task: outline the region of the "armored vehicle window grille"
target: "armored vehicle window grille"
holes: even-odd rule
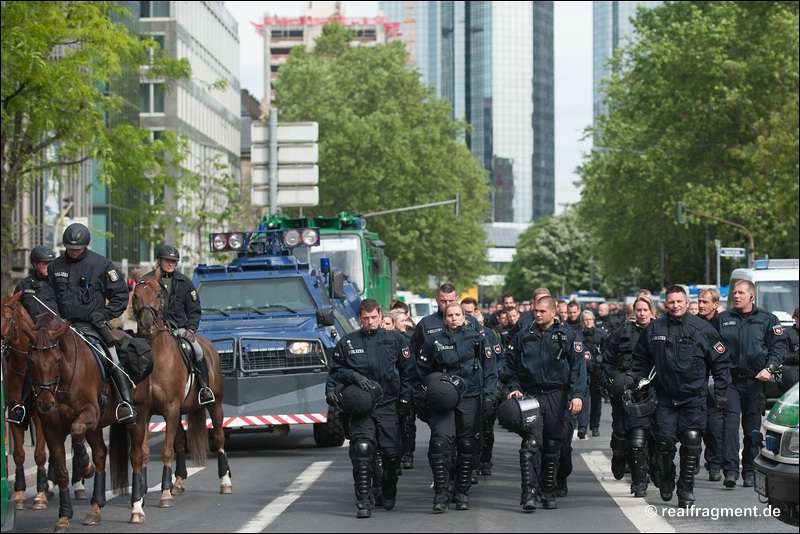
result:
[[[235,373],[236,367],[235,351],[236,343],[234,338],[226,338],[224,339],[214,339],[213,342],[218,352],[220,359],[222,375],[227,375]]]
[[[245,373],[264,373],[310,371],[317,371],[325,368],[324,351],[322,344],[315,340],[284,340],[249,338],[240,339],[241,371]]]

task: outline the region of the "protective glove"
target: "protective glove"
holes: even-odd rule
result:
[[[715,401],[715,409],[720,412],[724,411],[727,405],[727,398],[726,394],[716,389],[714,393]]]
[[[326,393],[326,403],[330,406],[336,409],[340,409],[339,403],[339,399],[334,390],[327,390]]]
[[[400,400],[398,403],[398,407],[397,409],[398,415],[405,417],[411,414],[411,405],[408,401]]]
[[[496,412],[496,408],[495,401],[493,397],[484,397],[482,403],[483,415],[484,419],[490,419],[494,416]]]
[[[372,382],[367,378],[359,373],[354,372],[350,379],[352,383],[358,385],[362,389],[366,391],[372,391]]]
[[[104,313],[99,311],[97,312],[93,312],[90,316],[90,321],[92,325],[99,329],[103,328],[107,328],[106,323],[107,319]]]
[[[182,337],[191,343],[195,341],[195,331],[190,329],[187,329],[183,332]]]
[[[418,418],[424,422],[429,424],[430,418],[430,411],[428,406],[426,402],[419,402],[415,404],[414,408]]]

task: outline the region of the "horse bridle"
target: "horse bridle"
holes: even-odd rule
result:
[[[77,367],[78,354],[77,356],[78,347],[75,335],[73,333],[73,339],[75,343],[75,357],[73,363],[73,371],[70,383],[66,390],[60,390],[51,388],[51,386],[57,386],[61,378],[61,362],[63,359],[59,361],[58,372],[54,380],[45,382],[35,379],[30,364],[31,358],[28,352],[26,353],[28,360],[28,370],[31,382],[32,390],[34,397],[38,397],[42,391],[49,391],[55,398],[59,393],[63,394],[69,392],[75,379],[75,370]],[[55,348],[60,344],[57,340],[50,345],[44,347],[40,347],[31,342],[29,344],[29,349],[41,352]]]
[[[12,304],[4,304],[4,306],[12,310],[12,314],[4,320],[11,323],[8,333],[3,338],[0,346],[2,357],[8,361],[8,350],[10,349],[20,354],[27,355],[28,351],[22,351],[12,346],[11,341],[14,335],[17,331],[16,310]]]
[[[152,314],[154,322],[158,331],[167,329],[158,326],[159,319],[162,319],[166,323],[163,313],[164,309],[164,297],[159,283],[158,293],[158,299],[160,310],[156,310],[153,306],[147,305],[143,305],[137,311],[135,304],[133,305],[134,309],[134,316],[137,322],[137,325],[141,325],[141,316],[146,311]],[[136,286],[143,285],[147,286],[147,281],[143,279],[136,283]],[[137,299],[136,294],[134,289],[134,303]]]

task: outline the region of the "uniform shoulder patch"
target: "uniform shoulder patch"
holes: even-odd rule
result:
[[[119,280],[119,276],[116,270],[114,269],[110,269],[107,273],[109,277],[112,282],[116,282]]]
[[[197,299],[198,299],[196,290],[192,290],[190,293],[190,295],[192,299],[192,301],[197,301]]]
[[[402,350],[403,357],[407,359],[410,357],[410,350],[406,347],[405,346]]]
[[[494,346],[494,350],[498,355],[501,353],[502,349],[501,345],[499,344],[498,344]]]
[[[724,353],[726,349],[725,347],[721,342],[717,342],[714,346],[714,348],[719,354],[723,354]]]
[[[575,342],[573,343],[574,351],[579,353],[582,352],[582,343],[580,342]]]
[[[775,335],[779,336],[783,335],[782,325],[776,325],[772,328]]]
[[[586,351],[584,354],[584,357],[587,361],[591,359],[591,355],[590,352]]]
[[[492,355],[492,348],[490,347],[486,347],[485,351],[487,360],[488,359],[491,359]]]

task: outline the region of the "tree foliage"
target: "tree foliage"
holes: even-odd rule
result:
[[[129,207],[130,218],[146,233],[163,208],[149,204],[151,198],[160,198],[164,187],[174,186],[177,177],[168,173],[185,156],[185,146],[177,136],[167,133],[151,144],[148,132],[133,124],[115,123],[112,117],[123,109],[124,101],[112,90],[126,73],[134,73],[134,80],[138,80],[140,65],[147,65],[143,75],[169,84],[191,75],[188,60],[170,60],[154,40],[130,34],[122,22],[131,14],[113,2],[2,2],[2,192],[0,222],[2,237],[2,291],[10,289],[11,254],[16,245],[11,223],[12,215],[20,196],[42,185],[43,171],[49,171],[54,179],[67,179],[77,166],[88,160],[96,161],[97,181],[113,191],[112,202]]]
[[[675,223],[675,204],[680,200],[691,210],[745,225],[754,235],[756,257],[798,257],[798,33],[798,2],[666,2],[663,6],[639,12],[635,22],[635,42],[612,60],[613,77],[603,86],[611,112],[599,120],[595,140],[596,148],[579,169],[584,185],[580,207],[583,218],[592,222],[597,244],[596,253],[608,275],[622,278],[633,266],[641,269],[642,283],[652,287],[658,281],[660,250],[663,243],[665,283],[701,281],[705,263],[705,251],[717,238],[723,246],[747,246],[747,235],[733,226],[690,215],[685,226]],[[706,241],[703,223],[708,223],[710,243]]]
[[[401,284],[410,289],[427,292],[428,274],[464,289],[473,285],[477,276],[486,273],[486,238],[481,222],[486,220],[489,208],[487,174],[463,142],[468,125],[450,119],[450,105],[420,84],[419,73],[406,67],[407,53],[401,41],[373,47],[352,47],[353,33],[338,24],[325,25],[322,35],[311,52],[296,46],[282,68],[276,84],[276,106],[279,110],[279,121],[315,121],[319,123],[320,204],[313,214],[328,215],[346,210],[367,213],[451,200],[460,194],[460,216],[456,216],[452,205],[448,205],[368,218],[370,228],[375,229],[387,244],[387,255],[397,260]]]

